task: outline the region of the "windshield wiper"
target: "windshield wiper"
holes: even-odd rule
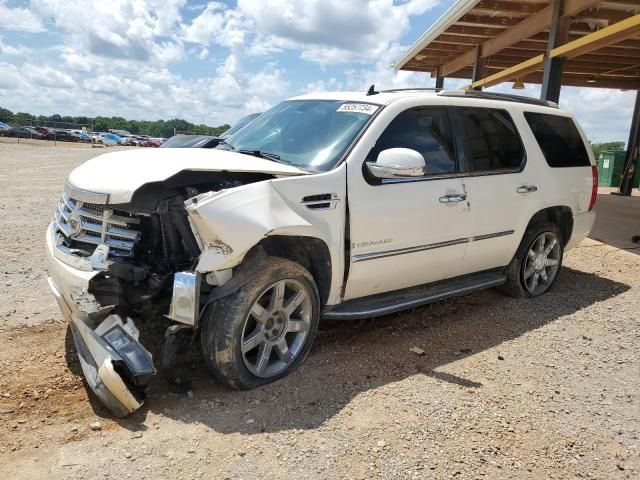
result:
[[[274,153],[266,152],[259,150],[255,150],[241,149],[236,152],[249,155],[274,161],[279,163],[288,164],[282,161],[280,155]]]

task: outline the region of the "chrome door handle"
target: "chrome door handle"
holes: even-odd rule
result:
[[[466,194],[448,194],[450,195],[446,195],[439,198],[439,202],[442,203],[451,203],[465,201],[467,197]]]
[[[524,185],[522,186],[521,186],[516,189],[517,193],[530,193],[535,192],[537,191],[537,187],[533,185]]]

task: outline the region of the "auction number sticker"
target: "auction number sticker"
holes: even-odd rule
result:
[[[340,106],[337,110],[337,112],[346,112],[363,113],[368,115],[372,115],[374,113],[378,110],[379,106],[370,104],[358,103],[345,103]]]

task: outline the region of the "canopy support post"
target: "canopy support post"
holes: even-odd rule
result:
[[[552,17],[546,50],[544,64],[543,82],[541,92],[541,99],[551,101],[558,103],[561,89],[563,72],[565,60],[563,57],[550,57],[551,51],[555,48],[566,43],[569,39],[570,21],[570,17],[563,17],[564,0],[554,0],[553,5]]]
[[[627,145],[627,150],[623,172],[624,172],[620,187],[619,195],[630,196],[632,192],[633,185],[633,181],[640,157],[640,90],[637,90],[635,104],[632,116],[632,120],[629,138]]]

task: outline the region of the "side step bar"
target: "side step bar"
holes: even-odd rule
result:
[[[352,320],[375,317],[389,314],[477,291],[501,285],[506,282],[506,276],[502,269],[480,272],[442,281],[395,291],[383,293],[347,301],[323,313],[322,319],[341,320]]]

